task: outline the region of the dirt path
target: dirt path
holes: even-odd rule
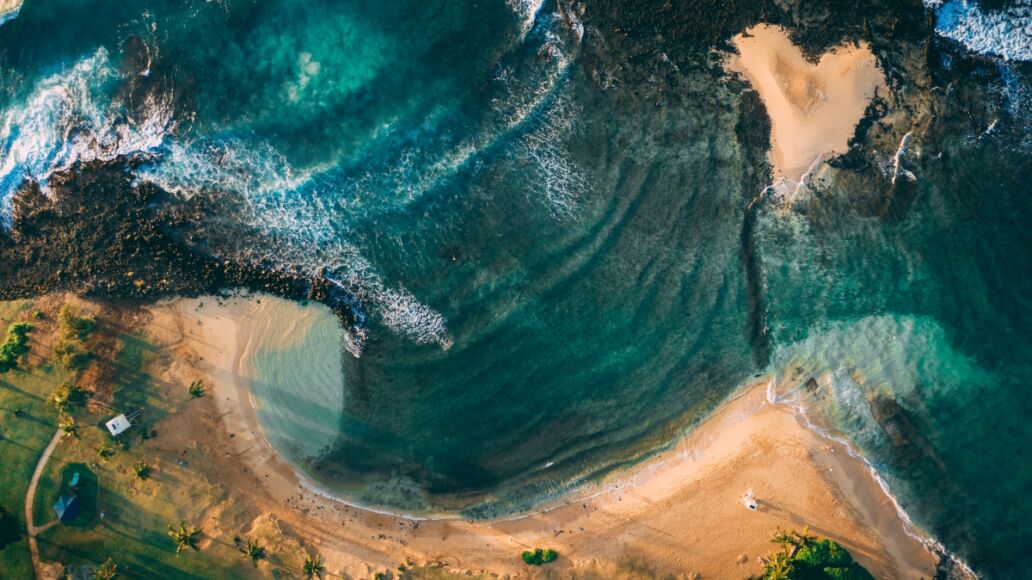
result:
[[[33,509],[36,491],[39,481],[52,454],[65,433],[58,429],[40,458],[32,477],[26,494],[25,507],[26,525],[28,533],[28,541],[35,575],[38,580],[44,578],[43,569],[39,557],[36,535],[41,532],[56,524],[56,519],[38,528],[33,525]]]

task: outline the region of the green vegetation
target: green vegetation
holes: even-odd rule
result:
[[[8,528],[18,530],[21,536],[0,551],[0,575],[4,578],[33,578],[25,527],[24,497],[38,459],[63,420],[74,416],[79,438],[64,437],[45,466],[32,508],[36,526],[55,519],[53,507],[61,489],[66,464],[94,465],[100,482],[96,494],[94,526],[56,525],[38,534],[40,554],[43,561],[60,561],[73,570],[96,570],[110,556],[117,557],[117,578],[250,578],[257,574],[229,542],[198,540],[204,549],[188,558],[177,557],[167,534],[167,523],[195,517],[202,513],[219,513],[236,525],[245,525],[239,510],[219,482],[210,480],[203,470],[176,466],[174,454],[150,448],[149,441],[141,441],[100,463],[94,450],[102,443],[112,443],[103,425],[111,412],[78,405],[85,400],[86,391],[77,391],[63,418],[46,400],[59,386],[74,384],[78,370],[66,368],[57,357],[43,358],[36,356],[37,342],[53,344],[60,341],[57,308],[46,310],[55,324],[38,325],[32,335],[32,352],[17,367],[0,376],[0,499],[0,505],[7,508],[15,522],[0,520],[0,539]],[[139,332],[118,332],[118,326],[96,324],[86,343],[92,348],[94,339],[103,344],[104,365],[114,373],[102,373],[106,392],[99,400],[119,409],[142,409],[147,425],[159,428],[162,420],[176,411],[175,391],[153,377],[152,369],[167,353]],[[0,303],[0,342],[9,321],[31,320],[36,302],[29,300]],[[133,465],[142,459],[170,477],[158,480],[153,473],[145,486],[135,475]],[[295,571],[299,576],[301,563],[298,555]]]
[[[133,470],[138,479],[147,480],[150,476],[152,469],[149,463],[143,461],[139,461],[133,464]]]
[[[46,315],[43,311],[39,310],[37,310],[33,312],[33,318],[38,321],[41,321],[46,319]]]
[[[190,397],[195,399],[203,397],[205,393],[206,389],[203,384],[201,380],[194,380],[189,386],[188,390]]]
[[[551,549],[536,548],[532,551],[524,551],[522,554],[522,560],[529,565],[538,566],[555,561],[558,557],[558,553]]]
[[[113,445],[106,442],[101,442],[95,449],[98,458],[102,460],[107,460],[114,456],[117,450],[117,447]]]
[[[95,330],[96,324],[94,318],[81,316],[76,308],[66,304],[61,308],[58,318],[59,330],[58,337],[53,346],[53,355],[58,363],[66,369],[73,371],[84,370],[89,364],[93,357],[92,353],[84,347],[84,340]]]
[[[266,558],[267,554],[266,549],[253,539],[249,539],[238,546],[238,548],[244,557],[248,558],[254,566],[257,566],[258,562]]]
[[[318,554],[312,555],[306,553],[304,557],[303,568],[303,573],[306,579],[317,578],[322,578],[322,574],[325,572],[325,568],[323,564],[321,555]]]
[[[96,323],[95,319],[91,317],[81,316],[78,310],[73,306],[66,304],[60,309],[58,319],[61,339],[82,342],[96,329]]]
[[[4,343],[0,344],[0,373],[5,373],[17,367],[17,362],[19,358],[28,353],[30,349],[28,335],[34,328],[32,324],[24,322],[19,323],[15,323],[9,326],[6,339]]]
[[[92,576],[96,580],[111,580],[116,577],[118,565],[110,558],[109,558],[99,566],[93,570]]]
[[[766,569],[762,578],[766,580],[813,580],[828,579],[851,580],[874,580],[869,572],[853,560],[850,554],[835,541],[810,534],[807,527],[802,532],[778,530],[772,535],[772,542],[781,546],[782,550],[764,559]]]
[[[57,429],[55,416],[46,408],[46,395],[67,377],[61,369],[33,363],[33,365],[22,365],[0,375],[0,486],[0,505],[8,509],[0,517],[0,575],[6,578],[31,578],[33,574],[25,532],[25,511],[23,507],[27,488],[38,459]],[[18,320],[32,312],[33,301],[0,302],[0,321]],[[9,533],[13,529],[18,531],[20,539]]]
[[[198,546],[200,532],[199,528],[187,527],[186,521],[181,521],[178,528],[171,526],[168,527],[168,537],[176,544],[176,555],[179,556],[183,549],[188,547],[196,551],[200,550]]]
[[[61,416],[68,414],[72,407],[80,407],[84,405],[88,394],[83,390],[69,381],[64,381],[47,397],[47,403],[56,409]]]

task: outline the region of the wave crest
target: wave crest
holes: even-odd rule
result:
[[[81,60],[68,70],[37,82],[24,102],[7,108],[0,121],[0,224],[10,228],[12,198],[27,180],[39,182],[45,195],[47,178],[81,162],[114,160],[118,158],[153,151],[160,147],[175,126],[170,98],[150,94],[134,115],[107,97],[109,86],[121,77],[111,64],[107,49],[101,48],[93,55]]]

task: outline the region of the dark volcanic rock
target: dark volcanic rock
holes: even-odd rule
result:
[[[132,184],[127,169],[134,161],[86,164],[50,179],[46,196],[35,183],[27,183],[15,199],[12,230],[0,233],[0,299],[15,299],[57,291],[68,291],[90,297],[153,300],[167,297],[225,293],[238,289],[261,291],[292,299],[317,299],[330,305],[349,327],[359,319],[353,297],[319,290],[325,286],[300,272],[216,258],[204,250],[203,240],[198,240],[196,225],[209,217],[203,202],[170,204],[168,194],[152,184]]]

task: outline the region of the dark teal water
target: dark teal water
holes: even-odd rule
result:
[[[367,323],[345,339],[343,415],[336,440],[320,455],[290,457],[327,487],[363,503],[411,512],[456,511],[484,517],[529,509],[593,476],[635,461],[668,443],[748,380],[764,372],[778,375],[782,389],[859,446],[877,467],[912,518],[977,569],[995,577],[1021,576],[1005,556],[1015,545],[1032,545],[1032,474],[1023,452],[1032,437],[1024,388],[1031,376],[1032,284],[1029,64],[981,59],[936,37],[920,4],[894,6],[865,21],[835,4],[818,19],[799,18],[764,3],[728,14],[721,6],[674,7],[658,3],[315,1],[27,2],[18,17],[0,26],[0,198],[3,209],[22,182],[73,169],[81,160],[137,158],[129,178],[156,183],[183,199],[211,198],[211,215],[184,240],[216,256],[314,272],[322,268],[359,298]],[[790,201],[767,189],[765,116],[744,82],[724,74],[719,56],[731,34],[760,19],[786,23],[815,47],[839,42],[843,34],[868,34],[893,87],[887,116],[859,135],[857,155],[827,167]],[[299,434],[326,403],[298,383],[293,399]],[[815,392],[797,387],[813,376],[822,386]],[[907,132],[899,168],[891,162]]]

